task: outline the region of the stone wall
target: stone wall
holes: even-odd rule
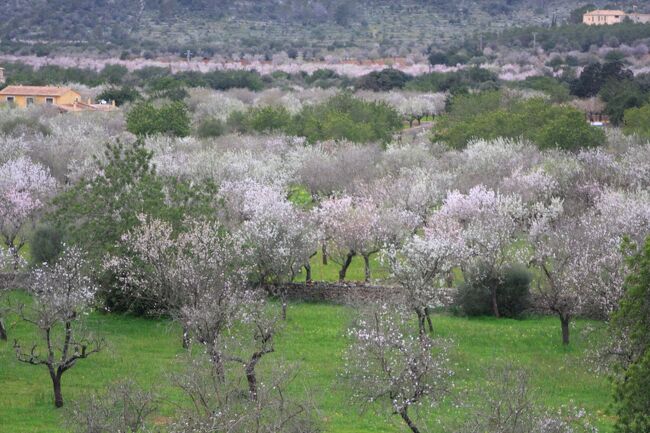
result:
[[[288,300],[310,302],[328,302],[338,304],[357,304],[367,302],[403,302],[404,298],[403,292],[398,287],[378,286],[355,283],[337,283],[315,282],[310,284],[300,283],[293,283],[283,286]]]

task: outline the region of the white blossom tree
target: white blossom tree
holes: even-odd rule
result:
[[[39,210],[43,208],[47,200],[54,192],[56,188],[56,182],[47,169],[41,165],[34,163],[27,157],[19,157],[0,166],[0,232],[3,241],[11,250],[15,258],[15,264],[18,265],[20,251],[26,243],[25,231],[34,225]]]
[[[17,312],[22,320],[33,325],[37,328],[44,347],[34,344],[27,350],[16,340],[14,344],[17,359],[21,362],[33,365],[42,365],[47,368],[53,385],[55,407],[60,408],[64,404],[61,386],[62,375],[80,360],[100,351],[103,347],[103,340],[93,338],[82,329],[81,323],[93,301],[96,289],[87,273],[87,262],[82,251],[74,247],[67,247],[53,266],[45,264],[33,271],[32,280],[29,290],[33,297],[33,303],[18,307]]]
[[[370,257],[379,252],[384,245],[397,244],[411,232],[417,224],[417,217],[409,212],[393,208],[381,208],[370,198],[344,196],[325,200],[315,212],[316,217],[322,229],[325,240],[330,246],[329,251],[333,260],[341,266],[339,273],[339,280],[344,281],[348,269],[354,256],[359,255],[364,258],[365,278],[368,282],[371,276],[370,265]]]
[[[211,323],[218,322],[217,333],[227,325],[240,304],[240,294],[244,293],[248,272],[244,260],[244,249],[215,223],[199,220],[185,221],[186,230],[176,235],[169,223],[139,215],[140,225],[122,237],[121,242],[127,252],[126,256],[110,258],[105,265],[118,275],[125,290],[152,303],[156,309],[173,317],[183,326],[183,346],[188,347],[190,341],[189,328],[201,329],[201,320]],[[215,342],[216,336],[196,332],[200,343],[211,345]],[[204,317],[186,313],[207,305],[213,306],[213,310],[200,309],[208,316]]]
[[[513,244],[522,227],[527,211],[518,196],[501,194],[487,189],[480,185],[471,189],[466,195],[456,191],[449,193],[441,209],[432,216],[429,225],[434,227],[438,225],[458,224],[461,228],[462,237],[468,250],[468,264],[478,271],[487,273],[492,276],[499,277],[503,268],[517,258],[517,249],[513,248]],[[494,316],[499,317],[496,287],[491,287],[491,296]]]
[[[413,433],[418,433],[422,431],[409,409],[426,405],[434,406],[445,396],[453,373],[447,366],[448,362],[447,356],[448,342],[431,338],[417,332],[409,333],[412,322],[406,312],[387,305],[375,305],[365,309],[362,315],[348,332],[352,341],[345,355],[345,369],[344,376],[351,386],[354,400],[364,409],[375,404],[388,408],[389,413],[399,415]]]
[[[431,332],[433,327],[428,313],[430,308],[449,304],[450,288],[440,287],[439,282],[459,263],[464,259],[467,253],[462,235],[460,226],[452,223],[445,226],[427,227],[424,235],[415,234],[399,248],[394,247],[387,250],[385,255],[391,271],[391,275],[406,292],[406,300],[410,308],[417,315],[420,335],[425,333],[425,317],[428,322]]]

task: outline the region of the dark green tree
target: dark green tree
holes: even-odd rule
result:
[[[629,260],[630,273],[625,284],[626,291],[618,311],[613,315],[612,326],[615,340],[625,342],[623,350],[618,353],[622,356],[619,366],[621,370],[614,380],[615,390],[615,405],[617,417],[615,428],[616,433],[645,433],[650,431],[650,366],[650,238],[648,238],[642,250]]]

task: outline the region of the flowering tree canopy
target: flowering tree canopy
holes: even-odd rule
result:
[[[20,306],[18,313],[23,320],[37,327],[44,342],[44,353],[39,352],[37,344],[26,350],[16,341],[14,347],[19,361],[29,364],[47,366],[54,388],[54,402],[56,407],[63,407],[63,398],[61,390],[61,378],[64,373],[75,365],[77,361],[101,350],[103,345],[101,340],[91,339],[80,331],[78,323],[87,311],[93,301],[96,289],[87,273],[87,264],[84,253],[75,247],[65,248],[65,250],[53,266],[45,264],[33,271],[30,292],[33,296],[33,303],[28,306]]]
[[[56,188],[56,182],[47,169],[41,165],[33,162],[28,157],[19,157],[0,166],[0,233],[5,244],[9,246],[17,258],[19,250],[25,245],[26,240],[20,236],[21,232],[26,226],[34,224],[37,212],[43,207]]]

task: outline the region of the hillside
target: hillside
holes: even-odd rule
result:
[[[0,49],[3,53],[47,55],[58,51],[134,55],[181,54],[189,49],[201,56],[211,57],[215,54],[270,54],[281,51],[298,51],[309,57],[322,56],[342,48],[362,50],[373,56],[396,55],[419,51],[431,44],[442,45],[457,41],[478,30],[491,31],[518,25],[549,25],[553,20],[564,21],[569,15],[570,11],[584,3],[577,0],[564,1],[556,0],[409,0],[405,1],[369,0],[350,2],[339,0],[262,0],[256,1],[188,0],[11,0],[9,7],[3,10],[3,19],[0,25]]]

